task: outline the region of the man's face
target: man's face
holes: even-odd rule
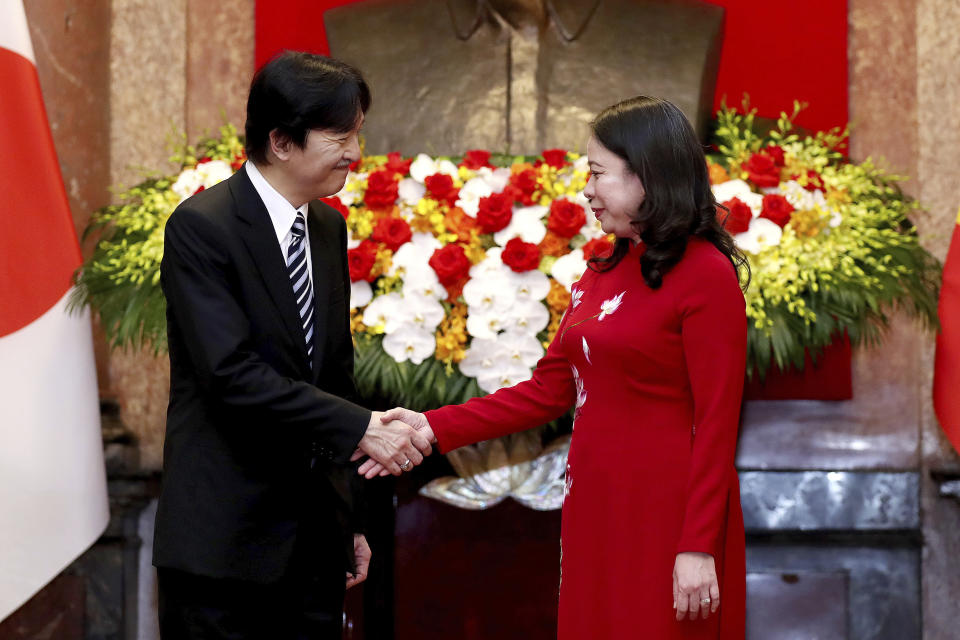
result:
[[[296,190],[309,200],[330,196],[340,191],[344,185],[350,164],[360,159],[359,131],[364,120],[361,114],[354,129],[348,132],[341,132],[319,129],[309,130],[303,149],[291,144],[289,151],[289,158],[286,164],[288,177],[295,185]]]

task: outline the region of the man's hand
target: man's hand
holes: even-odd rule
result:
[[[363,582],[367,577],[370,560],[372,554],[364,535],[360,534],[354,534],[354,549],[356,573],[346,572],[346,590],[352,587]]]
[[[351,459],[355,460],[365,454],[377,463],[387,472],[397,475],[422,462],[424,456],[430,454],[432,450],[429,439],[401,421],[382,419],[383,413],[374,411],[372,415],[366,431],[358,446],[358,450]]]
[[[394,420],[398,420],[412,427],[430,443],[436,442],[436,438],[424,414],[399,407],[382,414],[380,418],[382,422],[387,423]],[[390,475],[391,471],[384,465],[376,460],[372,457],[359,466],[358,472],[368,479],[380,476]],[[354,459],[360,457],[355,454]]]
[[[694,620],[699,616],[704,620],[720,606],[720,593],[716,573],[714,558],[710,554],[690,552],[677,554],[673,576],[674,605],[677,621],[683,620],[688,614],[690,620]]]

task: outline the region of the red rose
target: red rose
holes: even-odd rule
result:
[[[523,272],[537,269],[541,260],[540,251],[537,245],[525,242],[517,236],[509,241],[503,249],[501,256],[502,262],[516,272]]]
[[[340,212],[344,219],[347,219],[349,215],[349,208],[343,204],[339,197],[335,196],[329,196],[331,197],[320,198],[321,202],[325,203]]]
[[[367,206],[376,209],[392,208],[398,196],[398,184],[393,171],[383,169],[375,171],[370,173],[367,180],[367,188],[364,199]]]
[[[586,216],[583,207],[566,199],[556,199],[551,204],[546,228],[560,236],[568,238],[576,236],[586,222]]]
[[[516,201],[521,203],[526,206],[530,206],[534,204],[532,195],[537,189],[538,185],[537,178],[537,173],[532,167],[512,174],[511,175],[508,186],[503,190]]]
[[[752,155],[744,167],[749,175],[749,179],[759,187],[773,187],[778,185],[780,181],[780,171],[775,162],[774,158],[765,152],[761,151]]]
[[[455,284],[461,279],[467,276],[471,265],[462,246],[458,244],[449,244],[439,249],[435,250],[428,263],[435,271],[441,284],[448,286]]]
[[[349,164],[348,168],[350,172],[351,171],[356,172],[360,165],[363,159],[359,159]]]
[[[472,170],[477,170],[483,167],[495,168],[489,161],[491,155],[491,151],[481,150],[468,150],[465,155],[459,166]]]
[[[555,168],[560,169],[569,164],[570,164],[566,159],[567,155],[567,151],[563,149],[551,149],[542,151],[542,156],[546,164]]]
[[[404,160],[399,152],[391,152],[387,154],[388,161],[384,166],[384,168],[395,173],[401,174],[403,177],[409,173],[409,168],[413,161],[413,158]]]
[[[723,227],[732,235],[745,232],[749,227],[750,222],[753,217],[752,211],[749,206],[736,197],[722,204],[730,211],[728,211],[718,208],[717,212],[717,216]]]
[[[762,150],[769,155],[770,155],[777,167],[781,167],[785,166],[784,150],[779,146],[775,145],[771,145]]]
[[[803,188],[811,192],[818,189],[821,190],[825,190],[822,178],[818,173],[812,170],[807,170],[806,175],[806,180]],[[795,181],[801,176],[792,176]]]
[[[409,224],[401,218],[395,217],[387,217],[380,220],[374,229],[371,237],[376,241],[382,243],[392,251],[396,252],[398,248],[410,240],[412,236],[412,234]]]
[[[613,253],[614,245],[605,236],[588,241],[582,248],[584,258],[588,260],[594,257],[601,258],[609,257]]]
[[[371,275],[371,270],[376,262],[377,244],[368,239],[362,242],[358,247],[348,250],[348,262],[351,281],[354,282],[361,280],[373,281],[376,277]]]
[[[480,198],[478,211],[476,219],[483,233],[493,233],[504,229],[511,222],[513,201],[510,196],[503,194],[494,194],[488,197]]]
[[[234,171],[238,171],[243,164],[246,160],[246,155],[245,150],[241,150],[240,152],[235,155],[230,165]]]
[[[791,215],[795,209],[787,200],[784,196],[777,194],[770,194],[763,197],[762,209],[760,217],[769,219],[777,224],[778,226],[783,227],[790,221]]]
[[[454,185],[453,178],[446,174],[435,174],[425,178],[425,184],[428,194],[434,199],[439,202],[446,202],[449,206],[453,206],[459,196],[459,191]]]

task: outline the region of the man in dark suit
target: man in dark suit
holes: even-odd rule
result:
[[[353,348],[349,325],[350,280],[346,257],[347,230],[342,215],[316,199],[341,190],[351,163],[360,158],[358,135],[371,97],[360,72],[333,59],[287,51],[267,64],[254,76],[247,105],[246,143],[249,160],[233,177],[184,201],[167,221],[161,283],[167,300],[171,384],[162,485],[155,530],[154,563],[158,568],[160,628],[163,638],[340,638],[344,589],[364,579],[370,554],[359,523],[357,473],[348,460],[359,449],[398,475],[430,452],[429,442],[401,422],[382,424],[379,415],[354,403]]]

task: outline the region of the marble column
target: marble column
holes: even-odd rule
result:
[[[960,159],[960,79],[955,62],[960,52],[960,41],[955,37],[960,25],[960,4],[933,0],[850,0],[850,112],[855,128],[851,140],[851,156],[877,158],[892,171],[912,177],[903,184],[905,191],[918,199],[926,210],[914,216],[924,246],[940,259],[944,259],[960,201],[955,169]],[[923,639],[942,640],[955,637],[955,594],[960,592],[960,542],[953,533],[960,528],[960,507],[954,502],[938,496],[938,484],[931,476],[931,471],[958,472],[960,461],[944,437],[932,410],[933,335],[899,321],[897,331],[908,334],[895,345],[885,346],[875,363],[885,377],[911,393],[908,411],[917,417],[902,424],[904,432],[916,429],[919,440],[921,512],[924,544],[922,553]]]
[[[917,84],[919,200],[929,209],[929,215],[920,221],[920,229],[926,246],[942,260],[945,256],[960,204],[960,189],[957,182],[957,167],[960,163],[960,75],[956,62],[960,53],[960,3],[935,0],[921,0],[917,3],[916,26],[917,56],[916,72]],[[960,538],[955,534],[960,528],[960,504],[938,496],[938,484],[930,475],[931,471],[959,472],[960,464],[956,454],[945,439],[933,413],[930,399],[933,364],[933,341],[929,337],[924,342],[921,357],[923,375],[918,382],[922,392],[922,507],[924,515],[924,541],[922,573],[924,640],[945,640],[956,637],[956,598],[960,590]]]
[[[130,185],[140,180],[143,167],[155,172],[169,173],[177,169],[168,162],[170,137],[185,132],[192,144],[205,134],[213,134],[228,120],[242,130],[247,89],[253,69],[254,49],[254,0],[240,0],[224,3],[211,3],[198,0],[176,0],[160,3],[149,0],[113,0],[110,100],[111,108],[110,149],[112,183]],[[121,409],[121,420],[137,437],[140,467],[145,470],[159,470],[162,460],[162,447],[169,378],[167,357],[155,357],[148,351],[119,350],[110,355],[110,379]]]

